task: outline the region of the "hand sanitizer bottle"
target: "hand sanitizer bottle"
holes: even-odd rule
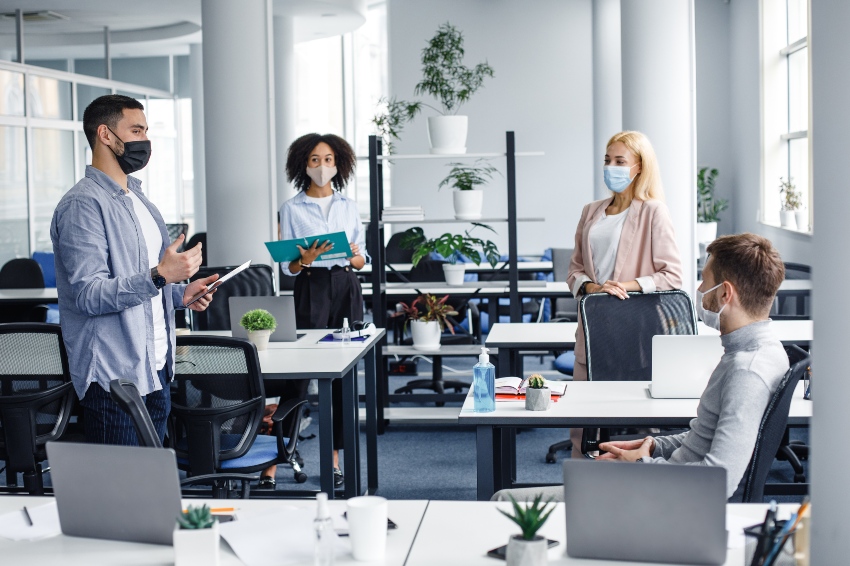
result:
[[[317,515],[314,521],[314,526],[316,537],[314,555],[314,566],[333,566],[335,557],[335,542],[336,534],[334,530],[328,507],[328,500],[326,492],[319,492],[316,497],[318,506],[317,511]]]
[[[474,404],[473,411],[477,413],[491,412],[495,411],[495,366],[489,362],[488,349],[482,346],[482,352],[479,357],[479,361],[473,368],[473,388]]]
[[[351,333],[348,318],[344,318],[343,325],[341,332],[342,337],[341,339],[343,347],[351,345]]]

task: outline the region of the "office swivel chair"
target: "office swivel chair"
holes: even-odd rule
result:
[[[45,285],[43,273],[39,264],[36,260],[29,258],[15,258],[5,263],[0,270],[0,289],[44,289]],[[6,305],[0,318],[0,322],[46,322],[48,305],[28,306],[16,306]]]
[[[185,244],[183,248],[187,250],[192,248],[198,243],[202,243],[202,260],[201,265],[202,267],[207,266],[207,236],[206,232],[200,232],[194,234]]]
[[[415,250],[409,249],[401,248],[400,243],[406,233],[399,232],[392,235],[385,248],[385,261],[387,265],[412,263],[412,257]],[[390,272],[386,274],[387,282],[401,282],[405,280],[398,274]]]
[[[256,264],[251,266],[231,279],[216,290],[213,300],[205,311],[201,312],[191,311],[192,325],[192,330],[231,330],[231,325],[229,310],[229,298],[233,296],[273,296],[275,292],[274,274],[270,265]],[[212,267],[201,267],[191,280],[201,279],[217,273],[222,277],[236,266]]]
[[[559,297],[550,299],[552,305],[550,322],[578,322],[578,300],[571,297]],[[556,282],[563,282],[567,281],[573,249],[559,248],[552,248],[553,277]],[[573,350],[553,351],[555,358],[553,365],[558,372],[572,376],[575,362],[575,354]],[[558,443],[550,448],[550,455],[559,450],[567,449],[565,443]]]
[[[59,325],[36,323],[0,324],[0,459],[5,462],[7,485],[16,492],[16,473],[23,473],[24,491],[33,495],[44,495],[42,462],[46,461],[45,443],[59,439],[63,435],[68,423],[75,393],[70,376],[68,362]]]
[[[166,224],[167,231],[169,239],[169,244],[175,241],[180,234],[187,235],[188,228],[188,224],[182,223],[177,223],[175,224]],[[177,252],[182,252],[186,250],[186,242],[184,239],[184,244],[178,248]]]

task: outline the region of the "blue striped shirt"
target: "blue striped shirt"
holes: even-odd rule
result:
[[[369,262],[369,257],[366,250],[365,233],[355,201],[334,191],[327,221],[326,221],[318,204],[308,201],[306,192],[302,191],[282,205],[280,211],[281,236],[283,240],[302,238],[337,232],[344,231],[349,242],[356,243],[359,248],[359,253]],[[335,266],[345,266],[350,264],[347,258],[330,260],[321,260],[313,262],[312,266],[329,268]],[[282,270],[286,275],[295,276],[289,269],[289,263],[281,263]]]

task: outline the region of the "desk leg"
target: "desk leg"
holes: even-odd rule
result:
[[[327,493],[329,499],[334,499],[333,472],[333,439],[332,388],[330,379],[318,379],[318,386],[320,410],[319,427],[320,484],[321,491]]]
[[[502,457],[504,463],[503,480],[504,482],[500,489],[511,488],[516,481],[516,471],[517,467],[516,454],[516,444],[517,428],[508,428],[503,430],[502,441]]]
[[[389,358],[382,355],[380,357],[380,367],[376,366],[376,370],[381,373],[376,375],[377,415],[377,434],[384,434],[386,426],[385,419],[385,410],[388,406],[388,401],[389,389],[388,385],[389,367]],[[386,343],[386,337],[383,337],[379,343],[374,346],[373,350],[383,351],[383,347]],[[369,389],[367,384],[367,396],[369,393]],[[367,380],[369,374],[367,369]]]
[[[357,411],[358,405],[358,399],[356,393],[356,385],[357,373],[356,366],[343,377],[343,419],[344,453],[345,495],[347,499],[358,495],[359,473],[359,452],[358,448],[359,440],[359,427]]]
[[[366,442],[367,464],[367,490],[369,495],[374,495],[378,487],[378,469],[377,436],[378,415],[379,405],[377,401],[377,378],[376,347],[372,347],[365,357],[365,386],[366,408]]]
[[[477,499],[480,501],[488,501],[495,491],[494,486],[494,474],[495,470],[493,428],[492,426],[480,425],[476,427],[477,489]]]

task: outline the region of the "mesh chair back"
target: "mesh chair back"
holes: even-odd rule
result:
[[[192,312],[192,326],[194,330],[231,330],[231,325],[229,311],[229,298],[235,296],[273,296],[275,292],[274,274],[271,266],[260,264],[251,266],[231,279],[220,287],[215,293],[212,301],[206,310],[202,312]],[[192,277],[192,281],[207,277],[216,273],[222,276],[236,267],[234,265],[224,267],[203,267]]]
[[[171,387],[174,446],[178,457],[188,459],[193,475],[215,473],[220,461],[243,456],[253,444],[265,405],[265,397],[259,363],[255,346],[246,340],[205,336],[177,336],[175,377]]]
[[[11,289],[15,288],[26,289],[42,289],[45,287],[43,274],[40,266],[37,261],[30,258],[16,258],[5,263],[0,271],[0,289]]]
[[[0,325],[0,459],[5,460],[9,472],[23,472],[33,470],[37,462],[45,460],[44,446],[46,442],[58,439],[62,435],[69,420],[74,390],[71,382],[66,352],[62,341],[61,330],[58,325],[38,323],[10,323]]]
[[[785,433],[791,403],[797,384],[812,363],[806,352],[794,346],[788,346],[786,350],[795,349],[799,351],[797,357],[798,361],[791,366],[772,395],[761,421],[752,457],[733,500],[737,500],[737,495],[742,492],[741,501],[746,503],[763,501],[765,483],[769,472]],[[789,352],[791,359],[795,357],[793,352]]]
[[[553,277],[556,282],[566,282],[569,271],[569,266],[574,250],[565,248],[552,248]],[[578,321],[578,301],[574,298],[563,297],[565,298],[557,298],[553,300],[552,318],[568,321]]]
[[[120,379],[110,382],[110,393],[112,400],[116,402],[122,410],[130,416],[137,434],[139,446],[157,448],[162,448],[162,444],[149,414],[135,384],[129,380]]]
[[[629,300],[623,300],[605,293],[599,293],[583,296],[579,303],[586,344],[588,380],[629,381],[647,381],[651,379],[652,336],[674,334],[683,335],[696,334],[696,315],[689,295],[682,290],[650,293],[629,293]]]
[[[184,246],[184,249],[190,249],[194,247],[198,243],[202,243],[202,259],[201,266],[207,266],[207,240],[205,232],[200,232],[193,235]]]

